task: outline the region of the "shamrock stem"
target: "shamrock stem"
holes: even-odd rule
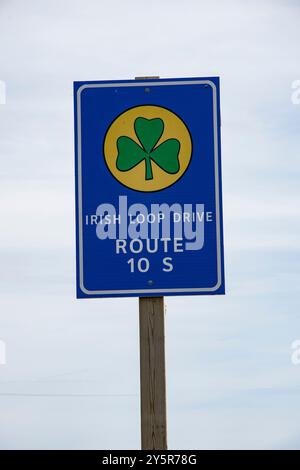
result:
[[[146,168],[145,179],[147,180],[151,180],[153,179],[153,175],[152,170],[151,160],[149,156],[148,155],[145,159],[145,170]]]

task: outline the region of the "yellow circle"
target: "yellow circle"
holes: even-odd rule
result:
[[[143,105],[132,108],[124,112],[115,119],[108,129],[104,141],[104,157],[108,168],[114,177],[122,184],[134,190],[145,192],[159,191],[172,185],[182,177],[190,163],[192,151],[192,144],[190,134],[184,122],[175,114],[169,110],[160,106],[148,105]],[[179,165],[179,170],[174,174],[170,174],[156,164],[154,160],[151,160],[152,174],[152,179],[146,179],[145,174],[145,162],[142,161],[132,168],[127,171],[120,171],[117,167],[118,149],[117,142],[120,137],[125,136],[130,138],[141,147],[141,143],[136,134],[134,125],[136,118],[144,118],[148,120],[159,118],[163,121],[163,131],[159,139],[154,148],[155,149],[162,143],[169,139],[177,139],[180,145],[178,157]]]

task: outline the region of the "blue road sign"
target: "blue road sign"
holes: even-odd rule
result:
[[[78,82],[74,83],[76,172],[77,298],[95,297],[224,294],[220,135],[219,78],[209,78],[175,79],[149,79],[117,81]]]

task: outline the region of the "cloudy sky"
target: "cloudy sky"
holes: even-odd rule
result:
[[[5,449],[139,448],[140,444],[139,400],[138,299],[75,300],[74,160],[72,82],[78,80],[125,79],[143,75],[158,75],[164,77],[221,76],[221,89],[225,252],[227,293],[225,297],[187,297],[167,298],[166,332],[168,404],[168,439],[170,449],[300,448],[300,365],[293,365],[291,343],[300,337],[300,275],[299,143],[300,105],[291,103],[292,83],[299,79],[300,5],[298,0],[223,1],[183,0],[83,0],[0,0],[0,79],[6,86],[6,104],[0,104],[1,207],[0,256],[0,340],[6,344],[6,365],[0,365],[0,448]]]

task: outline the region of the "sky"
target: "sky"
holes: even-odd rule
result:
[[[300,339],[300,235],[299,135],[300,105],[292,102],[293,82],[299,80],[300,4],[295,0],[211,1],[195,0],[109,0],[53,0],[49,2],[34,0],[0,0],[0,82],[5,85],[5,104],[0,100],[0,340],[6,351],[6,364],[0,364],[0,449],[135,449],[140,447],[138,299],[103,299],[75,300],[75,268],[73,80],[131,79],[136,76],[185,77],[219,76],[221,85],[222,157],[226,296],[167,297],[166,302],[166,350],[168,418],[168,444],[170,449],[300,449],[300,366],[291,361],[293,341]]]

